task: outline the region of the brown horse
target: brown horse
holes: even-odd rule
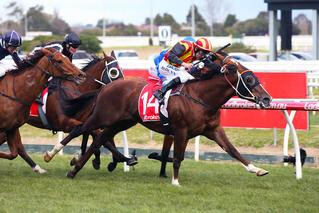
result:
[[[103,59],[96,58],[83,68],[87,76],[86,81],[79,86],[71,82],[63,81],[56,79],[52,80],[49,84],[49,94],[47,100],[46,116],[50,126],[44,126],[40,118],[38,117],[30,117],[28,123],[39,128],[42,128],[57,131],[70,132],[74,127],[83,123],[91,113],[94,106],[94,100],[102,84],[106,85],[112,81],[119,79],[123,79],[123,75],[117,60],[115,58],[113,51],[110,56],[104,55]],[[119,152],[113,144],[107,143],[104,146],[111,151],[115,159],[119,162],[127,162],[128,165],[136,164],[136,158],[127,158]],[[95,153],[96,158],[92,161],[94,169],[99,169],[100,165],[100,150],[96,148]],[[81,155],[85,154],[89,134],[84,134],[81,147]],[[45,152],[44,159],[47,163],[56,155],[51,152]],[[98,129],[95,131],[90,132],[93,138],[100,134]],[[60,149],[61,144],[58,142],[54,147],[54,149]],[[72,165],[78,158],[74,158],[70,163]]]
[[[218,52],[211,55],[211,59],[221,66],[219,74],[206,80],[186,83],[182,90],[181,95],[169,97],[168,110],[171,126],[171,132],[174,137],[173,175],[172,182],[173,185],[179,185],[178,175],[181,162],[184,158],[184,154],[188,139],[192,138],[198,135],[203,135],[210,139],[215,141],[228,153],[243,164],[248,171],[255,173],[259,176],[267,174],[268,172],[251,164],[248,160],[244,159],[227,138],[223,129],[220,125],[220,107],[236,94],[241,97],[257,103],[262,107],[269,107],[271,98],[258,81],[258,80],[251,70],[249,70],[222,52]],[[113,141],[114,136],[119,132],[129,128],[139,123],[150,129],[160,133],[166,133],[160,122],[143,122],[140,117],[138,111],[138,101],[139,95],[146,82],[138,79],[129,79],[115,82],[111,87],[104,87],[99,94],[96,100],[96,105],[93,112],[83,125],[77,127],[60,143],[63,145],[67,144],[70,140],[79,135],[99,128],[103,129],[103,133],[93,143],[87,152],[79,160],[75,165],[74,169],[68,172],[67,176],[73,178],[90,157],[95,149],[100,147],[104,141]],[[214,70],[208,64],[205,68],[211,72]],[[108,111],[103,109],[108,106]],[[112,105],[107,105],[111,101]],[[117,96],[113,96],[116,92]]]
[[[36,127],[56,131],[70,132],[74,126],[81,124],[88,116],[92,110],[94,102],[92,100],[85,106],[78,104],[79,109],[74,109],[74,105],[70,106],[71,110],[66,109],[68,102],[72,101],[80,96],[84,93],[93,92],[92,95],[87,98],[94,98],[95,94],[94,91],[100,89],[102,85],[106,85],[112,81],[119,79],[123,79],[123,74],[116,59],[103,53],[104,57],[100,58],[96,57],[91,61],[82,69],[86,74],[86,81],[79,85],[77,85],[72,82],[57,79],[53,79],[49,84],[50,91],[47,98],[46,109],[46,116],[48,125],[44,125],[40,117],[31,116],[27,123]],[[95,153],[96,158],[92,162],[95,169],[99,169],[100,163],[100,152],[98,148]],[[89,135],[85,134],[83,137],[81,147],[81,155],[85,153]],[[93,132],[91,136],[96,136]],[[48,161],[51,160],[49,157]],[[114,57],[113,51],[112,53]]]
[[[19,128],[28,120],[30,107],[32,103],[40,92],[44,89],[45,84],[51,76],[74,81],[80,83],[84,81],[85,74],[77,68],[66,58],[59,52],[54,49],[41,49],[28,59],[22,62],[18,69],[10,72],[0,79],[0,117],[1,121],[0,128],[0,132],[5,134],[10,151],[10,153],[0,152],[0,158],[15,159],[19,155],[28,163],[35,172],[43,173],[46,170],[41,169],[27,154],[21,142]],[[1,140],[0,144],[2,144],[6,140]]]

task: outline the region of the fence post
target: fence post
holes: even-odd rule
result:
[[[199,161],[199,150],[200,136],[197,136],[195,139],[195,148],[194,155],[195,161]]]
[[[64,133],[61,131],[59,131],[58,134],[58,143],[59,143],[63,140],[64,136]],[[63,155],[63,147],[58,153],[59,155]]]
[[[129,157],[129,152],[127,138],[126,131],[122,131],[123,148],[124,155],[125,157]],[[126,163],[125,161],[124,164],[124,172],[128,172],[129,171],[129,167]]]

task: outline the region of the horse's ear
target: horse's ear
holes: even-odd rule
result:
[[[114,50],[111,51],[111,56],[116,59],[117,59],[115,55]]]
[[[104,51],[102,51],[104,59],[105,58],[107,57],[107,56]]]
[[[50,54],[51,54],[50,50],[49,50],[46,48],[42,48],[41,50],[45,55]]]

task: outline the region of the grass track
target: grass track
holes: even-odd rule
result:
[[[95,171],[89,163],[82,170],[73,181],[64,177],[69,168],[68,163],[72,156],[58,156],[49,164],[43,163],[41,155],[32,155],[35,161],[48,170],[48,174],[42,175],[36,174],[19,158],[13,161],[0,160],[0,212],[130,212],[308,212],[319,212],[319,169],[303,168],[303,179],[299,181],[295,180],[293,167],[286,167],[271,165],[261,165],[271,173],[264,177],[257,177],[253,174],[248,173],[237,163],[196,162],[192,160],[185,160],[182,164],[180,182],[183,187],[173,187],[170,183],[172,165],[168,166],[169,179],[162,179],[158,177],[159,163],[141,158],[134,172],[124,173],[121,166],[112,173],[106,172],[105,167],[110,158],[103,157],[101,171]]]

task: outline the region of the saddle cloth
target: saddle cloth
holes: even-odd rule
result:
[[[41,100],[43,104],[41,108],[42,108],[43,112],[46,113],[46,104],[48,93],[48,88],[46,87],[41,94]],[[30,109],[30,116],[37,117],[39,117],[39,114],[38,107],[40,103],[36,102],[33,102]]]
[[[160,108],[158,100],[153,96],[153,92],[161,88],[161,81],[158,77],[150,76],[147,81],[148,83],[143,88],[139,96],[138,105],[138,109],[140,117],[143,121],[143,122],[152,121],[159,121],[160,119],[159,113],[160,111],[167,117],[168,115],[166,108],[167,110],[168,97],[170,96],[171,90],[167,91],[165,95],[164,102],[164,104]]]

